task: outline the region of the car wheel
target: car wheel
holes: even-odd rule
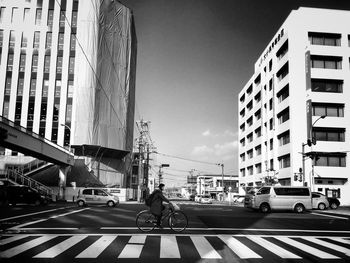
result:
[[[108,201],[107,204],[108,207],[114,207],[115,205],[116,204],[112,201]]]
[[[294,209],[295,212],[298,213],[303,213],[305,209],[305,207],[301,204],[297,204]]]
[[[83,207],[85,204],[85,202],[81,200],[80,199],[77,203],[79,207]]]
[[[326,209],[326,205],[323,203],[319,203],[318,208],[320,210],[325,210]]]
[[[266,203],[264,203],[260,205],[260,211],[263,213],[268,213],[270,210],[270,206]]]
[[[335,203],[331,203],[330,206],[331,209],[337,209],[338,207],[339,206]]]

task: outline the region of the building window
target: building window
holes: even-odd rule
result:
[[[289,65],[287,62],[276,74],[277,77],[279,81],[283,80],[289,73]]]
[[[279,146],[282,146],[290,143],[290,134],[289,130],[285,132],[279,135],[278,134]]]
[[[262,168],[261,163],[259,163],[255,165],[255,169],[257,174],[261,173],[262,169],[261,170],[261,166]]]
[[[245,94],[243,94],[240,98],[241,105],[243,102],[244,104],[245,98]]]
[[[273,63],[272,58],[269,62],[269,72],[271,72]]]
[[[270,150],[273,150],[274,146],[273,148],[273,139],[270,139]]]
[[[51,9],[49,10],[48,11],[47,25],[50,27],[54,26],[53,25],[54,10]]]
[[[28,37],[26,32],[24,32],[22,33],[21,48],[26,48],[28,43]]]
[[[247,121],[248,128],[249,127],[253,125],[253,117],[251,116]]]
[[[23,77],[19,77],[18,82],[17,92],[17,96],[21,96],[22,98],[23,94],[24,80],[24,78]]]
[[[272,130],[273,128],[273,119],[272,117],[269,121],[269,129]]]
[[[272,97],[269,101],[269,110],[272,110],[273,108],[273,101]]]
[[[46,35],[46,40],[45,47],[46,49],[50,49],[52,45],[52,32],[47,32]]]
[[[15,46],[16,39],[15,32],[16,31],[11,30],[10,32],[10,36],[9,47],[12,48]]]
[[[312,112],[313,116],[321,116],[340,117],[344,117],[344,105],[342,104],[322,103],[312,103]]]
[[[58,50],[63,50],[64,48],[64,33],[59,33],[58,38]]]
[[[252,92],[253,90],[253,85],[252,84],[248,87],[247,92],[248,97]]]
[[[348,35],[348,45],[350,48],[350,35]]]
[[[282,111],[278,114],[277,115],[279,122],[279,124],[281,124],[289,120],[290,115],[289,114],[289,107],[287,108],[286,109]]]
[[[240,116],[243,117],[245,116],[245,109],[242,109],[240,113]]]
[[[0,23],[3,23],[4,22],[5,12],[6,8],[5,7],[1,7],[0,10]]]
[[[37,82],[35,78],[33,78],[32,80],[31,78],[30,87],[29,96],[35,96],[36,90],[36,86]]]
[[[4,32],[1,28],[0,33],[0,49],[3,45],[3,40]]]
[[[12,78],[13,77],[9,76],[7,78],[6,76],[5,87],[5,92],[4,94],[8,96],[10,96],[11,92],[11,88]]]
[[[30,12],[30,9],[28,8],[24,8],[24,10],[23,19],[24,23],[28,23],[29,21],[28,20]]]
[[[255,132],[256,138],[262,137],[261,136],[261,127],[260,127],[256,129]]]
[[[341,44],[341,34],[335,34],[323,33],[309,32],[309,40],[312,45],[316,45],[335,46],[340,46]]]
[[[257,103],[261,101],[261,92],[258,92],[255,96],[254,98],[256,102]]]
[[[313,92],[323,92],[338,93],[342,93],[343,91],[343,81],[341,80],[320,79],[319,79],[312,79],[311,82],[311,87]]]
[[[42,14],[42,10],[41,8],[37,8],[36,11],[35,21],[35,25],[41,25]]]
[[[243,162],[245,161],[245,153],[244,153],[240,155],[240,159],[242,163]]]
[[[7,69],[7,71],[11,71],[13,70],[13,66],[14,54],[8,54]]]
[[[240,140],[240,143],[243,148],[245,145],[245,139],[244,138]]]
[[[69,74],[74,74],[75,59],[74,57],[69,57],[69,66],[68,70]]]
[[[65,11],[63,10],[61,10],[60,13],[59,26],[61,27],[65,27]]]
[[[73,81],[68,81],[68,89],[67,96],[68,98],[72,98],[73,97],[74,89],[74,85]]]
[[[19,19],[18,13],[19,15],[19,9],[17,7],[13,7],[12,9],[11,22],[12,23],[18,23],[19,21],[18,17]]]
[[[32,70],[30,71],[34,72],[37,72],[38,62],[38,55],[34,54],[32,58]]]
[[[35,31],[34,34],[33,48],[39,48],[40,42],[40,33],[39,31]]]
[[[344,142],[345,140],[345,129],[343,128],[330,128],[318,127],[314,127],[313,130],[313,136],[316,140],[317,141],[337,141]]]
[[[260,145],[256,147],[255,148],[256,156],[262,155],[261,154],[261,145]]]
[[[240,127],[241,132],[244,132],[245,130],[245,123],[243,123]]]
[[[247,166],[248,175],[253,175],[253,166],[249,166],[248,168]]]
[[[47,55],[46,57],[45,55],[44,62],[44,73],[49,73],[50,71],[50,61],[51,57]]]
[[[26,55],[27,54],[20,54],[20,59],[19,72],[25,72]]]
[[[289,154],[282,156],[278,157],[279,163],[279,168],[281,169],[285,168],[290,167],[290,154]]]
[[[328,155],[316,153],[315,154],[314,158],[315,166],[323,166],[342,167],[346,167],[346,154],[326,154]]]
[[[60,56],[58,57],[57,58],[56,73],[62,73],[62,69],[63,57]]]
[[[253,140],[253,133],[251,133],[247,135],[247,138],[248,142],[252,142]]]
[[[260,109],[256,111],[254,115],[255,115],[256,120],[260,120],[261,118],[261,110]]]
[[[71,51],[75,51],[76,47],[76,35],[75,34],[71,34],[70,49]]]
[[[77,11],[73,11],[72,13],[72,17],[71,26],[74,28],[78,27],[77,26],[77,14],[78,16]]]
[[[251,100],[247,105],[247,109],[248,111],[252,110],[253,106],[253,101]]]
[[[286,41],[276,53],[276,55],[279,61],[280,60],[288,53],[288,41]]]
[[[248,150],[247,153],[248,159],[252,159],[253,157],[253,150],[251,149],[252,150]]]
[[[286,85],[286,86],[277,93],[278,101],[280,103],[285,100],[285,99],[289,97],[289,84]]]
[[[245,177],[245,169],[243,168],[244,169],[240,169],[241,177]]]
[[[311,67],[314,68],[333,69],[342,69],[342,57],[323,56],[319,56],[313,55],[311,57]]]
[[[48,97],[49,81],[50,80],[45,79],[43,80],[43,84],[42,97],[48,98],[46,97]]]
[[[269,90],[270,92],[273,88],[273,79],[272,77],[269,81]]]

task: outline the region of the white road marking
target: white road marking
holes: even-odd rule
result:
[[[144,244],[146,239],[146,235],[142,235],[138,236],[132,236],[129,241],[128,243],[131,244]]]
[[[119,258],[139,258],[143,248],[143,245],[135,244],[127,244],[124,248],[123,250],[118,257]]]
[[[5,239],[1,239],[0,241],[0,245],[4,245],[10,243],[24,238],[28,236],[29,235],[15,235],[17,236],[13,236]]]
[[[350,256],[350,249],[348,249],[344,247],[328,242],[325,241],[315,237],[303,237],[303,239],[307,240],[322,246],[338,251],[345,254],[345,255]],[[350,242],[347,243],[350,244]]]
[[[21,215],[7,218],[1,219],[0,218],[0,222],[1,222],[5,221],[19,218],[24,217],[40,214],[45,213],[56,211],[67,208],[70,208],[74,206],[70,206],[68,207],[63,207],[55,209],[47,210],[33,213]]]
[[[320,250],[302,243],[295,240],[291,238],[287,237],[276,237],[277,239],[282,241],[288,244],[288,245],[292,245],[292,246],[304,251],[317,257],[324,259],[337,259],[340,257],[335,256]]]
[[[41,253],[40,253],[33,257],[35,258],[53,258],[64,252],[66,250],[78,243],[87,237],[86,235],[76,235],[78,236],[73,236],[52,247],[51,248],[46,250]]]
[[[42,244],[43,243],[48,241],[56,237],[56,235],[50,235],[52,236],[44,235],[33,240],[26,242],[25,243],[10,249],[0,252],[0,258],[9,258],[17,255],[25,251]]]
[[[167,235],[163,235],[161,236],[160,249],[160,258],[181,258],[180,253],[177,242],[176,237],[176,236]]]
[[[219,237],[234,253],[238,256],[243,259],[254,258],[261,258],[261,256],[257,254],[245,245],[238,240],[234,238],[231,236],[219,236]]]
[[[326,217],[337,218],[335,219],[349,220],[349,218],[345,217],[330,215],[319,213],[312,212],[311,214],[322,216]]]
[[[282,258],[288,258],[298,259],[302,258],[298,256],[271,242],[261,237],[257,236],[246,236],[254,242],[258,244],[273,253]]]
[[[348,239],[340,237],[332,237],[331,239],[335,240],[335,241],[349,245],[350,245],[350,241],[348,237]]]
[[[201,257],[201,258],[210,259],[221,259],[221,257],[217,252],[211,245],[208,241],[204,236],[190,236],[194,245],[198,252]]]
[[[106,236],[104,235],[99,239],[78,255],[77,254],[76,258],[97,258],[117,237],[116,235],[114,236]]]

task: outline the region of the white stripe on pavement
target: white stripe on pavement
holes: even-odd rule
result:
[[[45,235],[45,236],[40,237],[10,249],[4,251],[0,253],[0,258],[9,258],[17,255],[25,251],[42,244],[43,243],[48,241],[56,237],[55,235],[49,236]]]
[[[181,258],[179,249],[177,243],[176,236],[167,235],[163,235],[161,236],[160,249],[160,258]]]
[[[282,258],[288,258],[298,259],[302,258],[298,256],[271,242],[261,237],[257,236],[246,236],[254,242],[258,244],[273,253]]]
[[[51,212],[59,210],[73,207],[74,206],[70,206],[68,207],[64,207],[53,209],[43,211],[32,213],[16,216],[2,219],[0,219],[0,222],[10,220],[19,218],[24,217],[40,214],[45,213]]]
[[[77,254],[76,258],[97,258],[111,243],[115,240],[117,236],[102,236],[101,238],[96,241],[86,249],[78,255]]]
[[[350,242],[349,238],[335,237],[324,237],[327,238],[331,238],[331,239],[336,241],[342,243],[349,245],[350,243]]]
[[[87,237],[86,235],[82,235],[78,236],[73,236],[52,247],[51,248],[46,250],[41,253],[40,253],[33,257],[35,258],[53,258],[64,252],[66,250],[78,243]]]
[[[221,259],[221,257],[204,236],[190,236],[193,243],[198,252],[201,257],[201,258],[210,259]]]
[[[310,213],[312,214],[321,216],[334,218],[338,219],[349,220],[349,218],[345,217],[331,215],[319,213],[313,212]]]
[[[10,243],[24,238],[28,236],[29,235],[16,235],[18,236],[13,236],[8,238],[2,239],[0,241],[0,245],[4,245]]]
[[[238,256],[243,259],[252,258],[261,258],[261,256],[257,254],[245,245],[235,238],[234,238],[231,236],[224,236],[220,235],[219,238]]]
[[[295,240],[291,238],[287,237],[274,237],[277,239],[287,244],[295,247],[308,253],[320,258],[325,259],[337,259],[340,257],[335,256],[320,250],[302,243]]]
[[[344,247],[328,242],[325,241],[314,237],[303,237],[303,239],[310,241],[317,244],[340,252],[346,254],[344,255],[350,256],[350,249],[348,249]],[[350,243],[350,242],[348,243],[349,245]]]
[[[135,244],[127,244],[124,248],[123,250],[118,257],[119,258],[139,258],[143,248],[143,245]]]
[[[136,236],[133,235],[130,239],[128,243],[131,244],[144,244],[146,239],[146,235],[142,235]]]

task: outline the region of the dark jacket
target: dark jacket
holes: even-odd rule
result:
[[[169,200],[165,197],[160,189],[157,189],[153,191],[154,194],[150,208],[151,212],[156,215],[161,215],[163,208],[162,202],[165,201],[165,202],[169,202]]]

